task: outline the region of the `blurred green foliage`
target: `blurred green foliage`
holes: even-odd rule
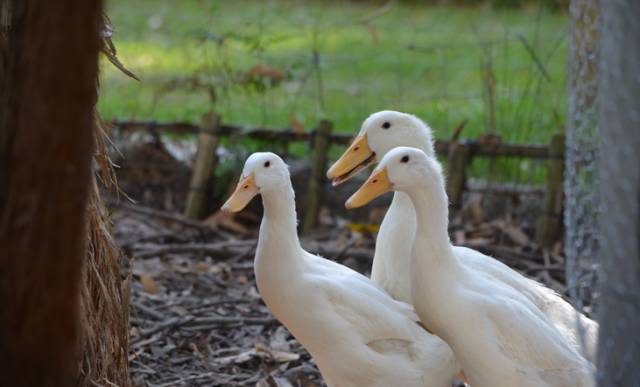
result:
[[[552,10],[561,11],[567,10],[570,2],[570,0],[400,0],[400,2],[414,4],[433,5],[438,6],[442,5],[455,6],[489,6],[497,8],[519,8],[525,6],[542,6]],[[371,2],[371,0],[362,0],[362,2]]]
[[[250,126],[289,127],[293,122],[308,130],[322,118],[330,118],[338,131],[355,132],[368,114],[381,109],[395,109],[416,114],[432,125],[438,138],[446,138],[462,120],[469,121],[461,137],[474,138],[490,130],[501,135],[505,141],[526,142],[547,142],[551,134],[563,126],[566,102],[566,49],[567,19],[565,13],[552,11],[544,4],[527,1],[522,7],[501,7],[520,3],[516,1],[481,2],[473,6],[425,5],[421,2],[334,2],[279,0],[208,1],[202,0],[139,0],[134,3],[122,0],[111,0],[108,11],[116,30],[114,37],[122,61],[143,80],[139,83],[128,79],[110,66],[104,66],[99,110],[105,118],[197,121],[204,112],[213,109],[219,112],[225,122]]]

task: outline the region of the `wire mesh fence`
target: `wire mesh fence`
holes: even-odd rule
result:
[[[596,256],[599,243],[598,220],[600,199],[598,193],[598,171],[600,136],[597,113],[599,41],[600,25],[600,0],[573,1],[570,9],[571,23],[569,49],[569,80],[565,188],[565,249],[567,264],[568,289],[573,303],[579,308],[587,304],[593,304],[596,286]]]
[[[321,119],[331,119],[338,131],[356,131],[364,118],[374,111],[389,109],[411,112],[421,117],[433,127],[438,138],[449,138],[457,125],[467,120],[462,137],[475,139],[486,133],[496,134],[505,142],[547,143],[555,132],[562,131],[566,107],[566,17],[542,7],[530,7],[524,10],[484,10],[432,6],[428,7],[412,6],[402,2],[379,5],[368,3],[320,3],[258,2],[240,17],[232,5],[211,6],[204,2],[186,2],[182,9],[192,7],[203,16],[189,28],[172,31],[174,41],[185,45],[171,48],[189,60],[185,73],[174,74],[169,70],[153,74],[153,106],[138,103],[130,114],[139,118],[196,119],[206,110],[215,110],[229,123],[268,127],[312,127]],[[529,162],[498,161],[479,165],[477,171],[493,171],[493,178],[518,183],[543,182],[544,170]],[[172,24],[172,3],[161,2],[152,10],[148,23],[161,36]],[[127,43],[121,49],[123,58],[127,59]],[[131,52],[134,64],[139,53]],[[177,104],[187,107],[177,112]],[[109,116],[109,106],[102,110]],[[288,17],[280,17],[285,9]],[[117,21],[117,11],[112,17]]]
[[[532,48],[534,44],[521,34],[506,32],[502,39],[463,43],[419,45],[405,41],[373,58],[369,53],[340,53],[310,50],[308,55],[285,59],[265,53],[255,59],[282,70],[288,78],[277,88],[266,90],[258,97],[247,95],[234,95],[222,102],[217,109],[232,122],[247,121],[244,103],[257,102],[259,114],[249,119],[252,124],[280,127],[289,123],[291,114],[297,114],[302,121],[312,121],[321,116],[337,119],[339,127],[353,127],[354,132],[362,119],[372,112],[386,108],[412,112],[422,117],[436,129],[440,137],[447,138],[460,122],[467,119],[469,130],[475,134],[489,132],[499,134],[505,141],[546,142],[554,132],[561,128],[564,114],[565,80],[563,72],[551,78],[540,56],[550,60],[564,60],[561,47],[566,43],[565,30],[561,30],[551,44],[538,53]],[[514,56],[521,57],[521,61],[506,59]]]

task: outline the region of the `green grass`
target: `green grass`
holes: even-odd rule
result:
[[[141,83],[130,80],[108,64],[103,65],[100,111],[107,118],[125,118],[198,121],[201,114],[212,108],[220,112],[225,122],[286,128],[293,111],[306,127],[313,127],[320,118],[326,117],[335,122],[337,130],[354,132],[369,113],[383,109],[395,109],[415,113],[431,124],[439,137],[447,137],[460,120],[469,120],[463,136],[473,138],[489,129],[489,110],[485,91],[486,55],[480,42],[500,41],[489,49],[495,89],[495,129],[506,141],[547,142],[550,134],[562,126],[565,111],[566,15],[535,8],[500,10],[423,6],[397,3],[387,12],[373,20],[379,41],[359,21],[380,9],[379,5],[365,3],[278,1],[139,0],[134,3],[122,0],[110,0],[108,12],[116,28],[115,41],[121,60],[142,79]],[[283,83],[262,93],[226,82],[229,91],[213,105],[205,92],[181,89],[164,94],[153,103],[158,90],[169,80],[198,73],[201,79],[211,80],[225,61],[236,72],[246,71],[258,62],[282,69],[289,75]],[[314,71],[305,84],[300,79],[311,69],[314,30],[316,34],[323,88],[320,94]],[[549,74],[550,80],[545,80],[521,41],[516,38],[520,33],[533,48]],[[224,46],[199,38],[207,34],[227,37]],[[410,44],[420,49],[409,50]],[[319,93],[325,103],[321,107]]]

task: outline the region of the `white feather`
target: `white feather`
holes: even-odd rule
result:
[[[527,278],[499,261],[472,249],[454,246],[452,250],[462,265],[475,272],[482,272],[503,283],[524,295],[546,315],[571,344],[593,363],[595,363],[597,348],[598,324],[581,313],[554,291],[537,282]],[[405,302],[412,303],[410,288],[411,269],[409,264],[416,227],[415,210],[409,197],[404,192],[395,192],[390,206],[381,225],[377,238],[371,277],[373,281],[379,284],[394,298]],[[415,116],[393,111],[382,111],[372,114],[363,124],[360,135],[367,134],[369,146],[379,160],[395,147],[408,146],[420,149],[428,155],[433,155],[432,132],[431,128]],[[383,122],[391,122],[391,128],[385,131],[379,128]]]
[[[472,385],[476,387],[510,387],[515,386],[534,387],[579,387],[594,386],[593,366],[579,354],[569,339],[561,334],[554,324],[528,296],[507,283],[512,278],[498,279],[505,272],[497,265],[496,273],[477,270],[463,263],[450,244],[447,230],[448,216],[448,205],[441,168],[437,160],[426,155],[420,149],[400,147],[388,152],[377,168],[385,168],[390,182],[397,190],[407,193],[414,206],[416,215],[416,232],[410,264],[411,280],[411,295],[417,312],[424,323],[451,346]]]
[[[349,387],[374,386],[382,387],[395,386],[419,386],[450,387],[455,375],[460,369],[451,350],[445,342],[424,330],[417,322],[417,315],[410,305],[394,300],[376,284],[364,276],[342,265],[308,253],[300,245],[296,231],[296,218],[294,197],[286,166],[276,155],[269,153],[253,154],[245,165],[245,176],[253,172],[262,197],[265,211],[261,226],[255,262],[255,273],[259,291],[266,304],[278,320],[283,323],[313,357],[327,383],[331,386]],[[266,161],[271,161],[269,171],[261,167]]]

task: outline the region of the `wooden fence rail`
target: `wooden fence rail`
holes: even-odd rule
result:
[[[313,140],[315,129],[308,132],[296,132],[289,128],[278,129],[274,128],[254,128],[248,129],[243,127],[226,124],[221,124],[218,130],[217,135],[229,137],[238,136],[268,141],[295,142],[309,142]],[[536,159],[548,159],[548,145],[527,145],[504,143],[493,144],[467,140],[463,142],[469,146],[471,152],[474,156],[495,157],[516,157]],[[163,123],[152,121],[112,121],[111,124],[123,131],[149,131],[161,133],[168,132],[179,134],[196,134],[200,132],[211,130],[194,124],[181,122],[171,123]],[[349,145],[353,138],[353,134],[341,133],[334,133],[329,136],[329,142],[333,145]],[[449,150],[450,140],[435,140],[435,148],[437,153],[446,156]]]
[[[266,128],[249,128],[221,123],[218,116],[205,115],[202,126],[184,122],[128,121],[114,120],[110,123],[121,132],[147,131],[158,134],[167,133],[190,135],[198,135],[198,155],[192,178],[192,185],[185,215],[192,218],[201,216],[200,210],[204,196],[202,190],[208,176],[213,176],[216,158],[206,157],[204,153],[211,152],[217,146],[219,137],[246,138],[284,143],[295,142],[305,142],[310,144],[313,150],[312,174],[309,184],[309,191],[307,207],[311,209],[303,221],[304,231],[309,231],[317,222],[317,213],[322,204],[322,191],[325,181],[324,172],[327,166],[330,145],[346,146],[352,141],[353,135],[345,133],[334,133],[331,121],[321,121],[317,128],[307,132],[300,132],[287,128],[282,129]],[[437,153],[448,158],[447,175],[447,192],[453,208],[460,208],[462,204],[462,196],[467,187],[466,169],[475,157],[497,158],[495,157],[547,160],[547,177],[544,189],[544,207],[536,229],[536,239],[539,245],[548,249],[559,238],[562,213],[563,188],[562,183],[564,148],[564,134],[554,135],[550,145],[530,145],[503,143],[488,143],[480,141],[458,141],[436,140],[434,145]]]

